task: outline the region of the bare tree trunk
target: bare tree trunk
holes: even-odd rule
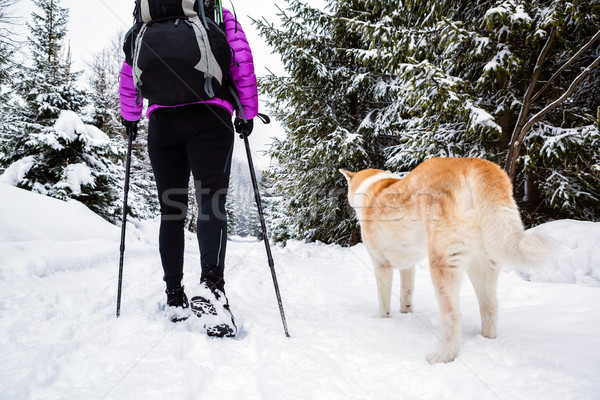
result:
[[[519,157],[522,144],[525,137],[533,125],[541,120],[544,116],[566,100],[575,90],[577,86],[594,68],[600,64],[600,56],[596,59],[574,79],[570,86],[559,98],[548,105],[535,115],[528,119],[530,107],[550,85],[563,70],[565,69],[597,40],[600,38],[600,31],[596,34],[570,59],[555,73],[540,91],[533,95],[533,91],[538,81],[542,66],[547,56],[555,35],[554,28],[550,34],[538,58],[533,74],[531,82],[526,92],[518,121],[513,131],[509,146],[509,150],[505,165],[505,169],[512,181],[516,174],[516,164]]]
[[[351,232],[350,241],[349,245],[352,246],[353,246],[360,243],[362,239],[361,232],[360,228],[353,228]]]
[[[556,100],[548,105],[538,113],[531,117],[523,127],[517,132],[516,128],[511,141],[511,147],[509,150],[509,157],[507,158],[506,169],[511,179],[514,179],[516,171],[516,163],[519,156],[521,146],[524,138],[533,125],[538,122],[548,113],[564,102],[573,93],[580,82],[596,67],[600,64],[600,57],[598,57],[575,78],[567,90]]]
[[[548,38],[538,57],[533,73],[531,81],[526,91],[517,123],[514,128],[509,145],[509,150],[505,167],[506,172],[507,172],[512,180],[515,174],[513,160],[515,160],[515,165],[519,154],[522,142],[518,139],[521,137],[521,133],[526,123],[531,105],[533,104],[532,97],[544,64],[554,40],[555,36],[555,30],[552,29]]]

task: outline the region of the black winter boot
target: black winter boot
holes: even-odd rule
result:
[[[216,289],[224,293],[225,292],[224,287],[225,282],[223,276],[223,274],[215,271],[209,267],[203,267],[203,269],[200,282],[205,284],[214,293]]]
[[[204,322],[204,326],[208,335],[216,337],[233,337],[237,334],[237,329],[234,318],[230,310],[227,298],[224,291],[224,281],[221,276],[216,278],[203,273],[200,284],[194,291],[194,295],[191,300],[191,309],[194,314]]]
[[[189,304],[188,299],[184,291],[184,287],[183,286],[172,289],[168,289],[164,292],[167,294],[167,306],[172,313],[171,320],[173,322],[178,322],[186,320],[189,316]]]

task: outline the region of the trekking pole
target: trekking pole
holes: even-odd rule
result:
[[[129,185],[130,171],[131,166],[132,146],[134,133],[132,132],[131,125],[127,127],[128,144],[125,175],[123,208],[122,217],[121,233],[120,252],[118,283],[117,304],[116,315],[117,319],[120,315],[120,311],[122,287],[123,267],[125,247],[126,224],[127,216],[127,209]]]
[[[266,227],[257,180],[253,163],[248,137],[248,135],[242,134],[239,136],[244,139],[245,146],[249,165],[250,173],[254,190],[255,198],[258,210],[261,227],[269,265],[271,272],[282,321],[286,337],[290,337],[288,330],[281,297],[276,275],[274,264],[268,237]]]

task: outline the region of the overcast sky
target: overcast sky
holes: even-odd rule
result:
[[[132,13],[135,4],[135,0],[61,0],[61,6],[70,9],[68,31],[68,37],[73,58],[73,70],[84,70],[86,61],[109,45],[111,41],[115,39],[119,31],[127,31],[133,23]],[[258,19],[265,18],[270,22],[278,23],[276,3],[283,8],[287,5],[283,0],[274,2],[270,0],[233,0],[239,21],[246,33],[253,52],[257,76],[263,76],[267,74],[266,68],[278,74],[284,74],[279,55],[271,53],[271,49],[265,44],[252,24],[250,18]],[[281,128],[276,122],[267,127],[257,121],[255,131],[250,137],[253,150],[258,151],[265,149],[270,141],[270,137],[282,135]],[[30,0],[18,0],[14,15],[24,22],[36,8]],[[236,156],[245,157],[240,141],[236,139]],[[309,0],[308,2],[317,6],[323,6],[325,0]],[[230,0],[223,0],[223,6],[231,10],[231,4]],[[261,159],[258,163],[263,165],[269,161]],[[27,29],[21,26],[20,30],[25,34]],[[261,112],[267,111],[263,105]]]

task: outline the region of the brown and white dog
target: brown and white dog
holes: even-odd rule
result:
[[[462,275],[466,271],[473,285],[480,307],[482,336],[489,338],[496,338],[498,307],[496,289],[499,271],[502,265],[529,266],[540,262],[553,253],[548,238],[524,230],[518,209],[512,195],[512,185],[506,173],[496,164],[481,159],[469,158],[432,158],[419,165],[404,178],[385,171],[370,169],[355,173],[340,169],[348,181],[349,188],[348,197],[350,205],[355,209],[361,228],[362,237],[374,265],[376,275],[380,317],[388,317],[390,312],[391,289],[393,269],[399,269],[401,277],[401,313],[411,312],[415,263],[428,256],[431,274],[439,305],[441,318],[441,344],[438,350],[426,358],[431,363],[452,361],[457,356],[461,334],[459,300],[459,288]]]

